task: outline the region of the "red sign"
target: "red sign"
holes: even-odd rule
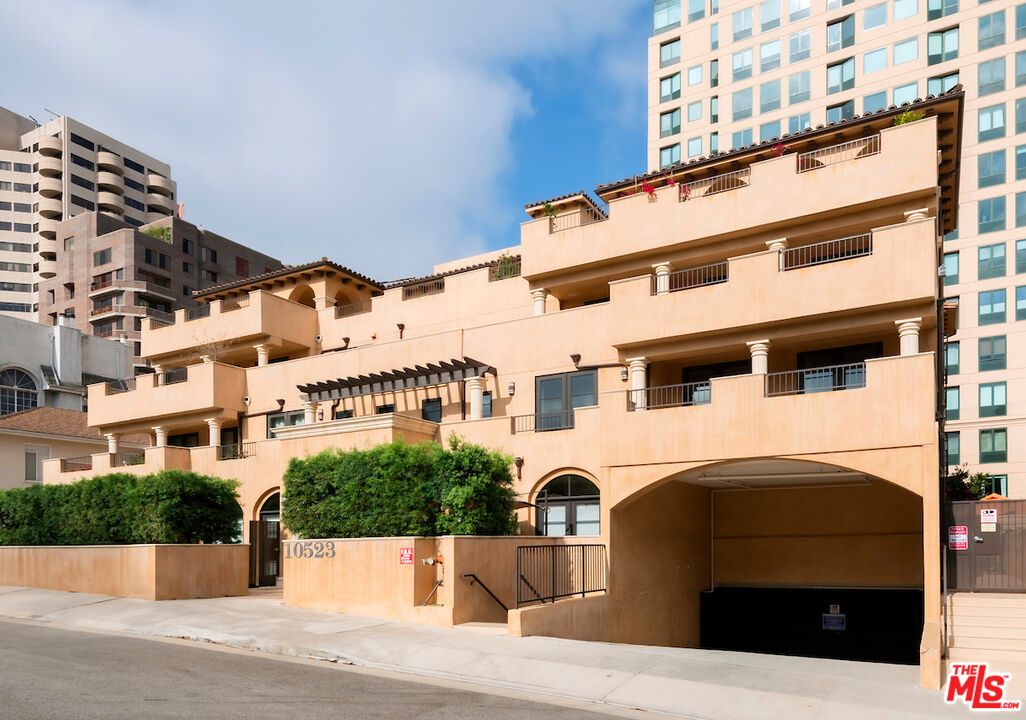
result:
[[[412,565],[414,562],[414,548],[410,547],[402,547],[400,550],[400,565]]]
[[[968,526],[949,526],[949,540],[948,545],[951,550],[968,550]]]
[[[960,701],[974,710],[1020,710],[1021,701],[1005,699],[1005,686],[1010,677],[1009,674],[988,673],[987,664],[956,664],[952,664],[946,690],[945,703],[952,704]]]

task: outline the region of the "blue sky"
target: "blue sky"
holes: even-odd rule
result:
[[[518,243],[523,204],[617,179],[645,169],[646,51],[650,25],[650,0],[518,0],[513,4],[460,0],[364,2],[179,1],[173,4],[134,0],[52,0],[46,4],[52,33],[42,53],[34,32],[9,33],[0,47],[0,65],[26,71],[6,74],[0,105],[44,120],[44,107],[76,118],[170,164],[188,220],[295,264],[325,255],[383,280],[427,272],[432,264]],[[0,26],[28,28],[39,23],[36,3],[5,3],[0,10]]]

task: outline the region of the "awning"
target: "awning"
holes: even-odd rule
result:
[[[495,374],[495,368],[465,356],[462,360],[454,359],[388,371],[384,372],[312,383],[298,386],[299,390],[307,395],[308,399],[315,402],[420,388],[462,381],[466,379],[488,373]]]

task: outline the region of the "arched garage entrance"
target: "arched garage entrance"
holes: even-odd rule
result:
[[[922,504],[918,495],[871,475],[832,465],[784,459],[767,459],[703,466],[655,484],[610,511],[610,601],[617,641],[917,664],[923,621],[923,565]]]

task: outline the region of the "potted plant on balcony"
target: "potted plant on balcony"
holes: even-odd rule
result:
[[[914,122],[924,119],[926,117],[925,112],[919,111],[907,110],[895,117],[893,125],[897,126]]]
[[[554,217],[558,214],[558,210],[552,206],[550,202],[546,201],[543,205],[543,211],[542,213],[543,217]]]

